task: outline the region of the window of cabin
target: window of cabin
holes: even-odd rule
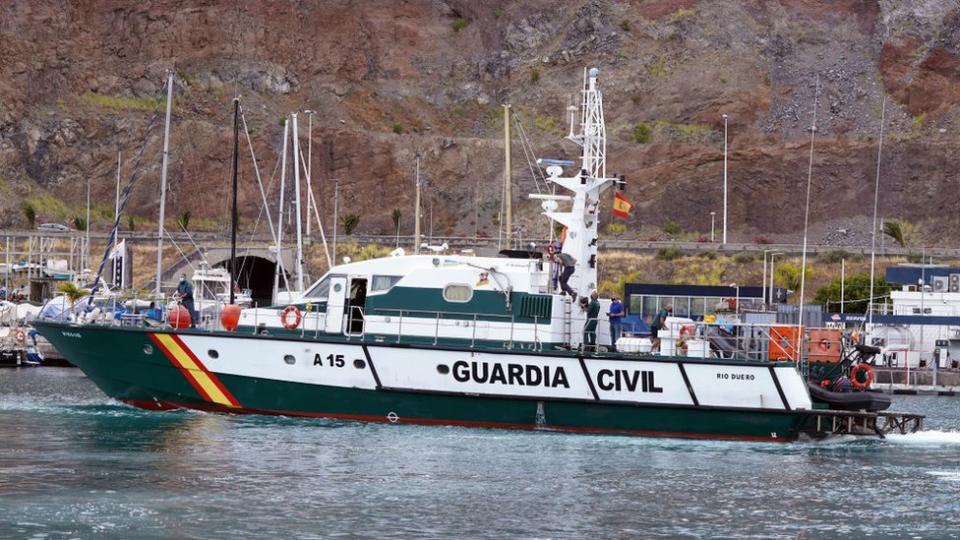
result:
[[[402,279],[402,276],[396,276],[374,275],[372,278],[370,292],[382,292],[390,289],[398,282]]]
[[[310,289],[303,297],[307,298],[324,299],[328,297],[329,293],[330,281],[332,277],[345,277],[342,275],[328,275]]]
[[[472,299],[473,291],[472,287],[467,284],[447,284],[443,290],[443,299],[448,302],[463,303],[468,302]]]

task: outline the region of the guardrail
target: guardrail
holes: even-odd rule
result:
[[[662,249],[675,249],[686,252],[705,252],[730,253],[775,251],[787,254],[802,254],[802,244],[733,242],[724,244],[718,242],[664,241],[606,238],[599,240],[599,248],[608,250],[651,251]],[[447,244],[451,250],[470,248],[499,248],[498,238],[485,237],[436,236],[430,239],[421,236],[421,241],[434,245]],[[960,249],[939,247],[913,247],[885,246],[876,252],[881,256],[917,256],[922,254],[927,256],[960,258]],[[413,236],[379,235],[358,234],[338,237],[338,243],[355,242],[361,244],[399,245],[409,249],[413,244]],[[168,236],[179,242],[192,240],[199,244],[225,245],[230,241],[226,232],[193,232],[187,233],[167,231]],[[86,235],[81,231],[59,232],[23,230],[0,231],[0,238],[20,239],[30,237],[59,238],[67,239]],[[841,250],[854,255],[870,255],[870,246],[807,245],[807,253],[820,254]],[[122,231],[120,237],[130,242],[157,242],[157,232],[137,231]],[[238,240],[243,245],[266,245],[273,246],[274,240],[269,234],[241,234]],[[517,247],[528,247],[531,242],[539,249],[547,244],[549,240],[542,238],[530,238],[516,243]],[[102,232],[90,232],[91,240],[105,240],[109,234]],[[317,238],[311,238],[308,243],[318,244]]]

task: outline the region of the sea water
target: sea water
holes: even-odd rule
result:
[[[186,411],[158,413],[137,410],[104,397],[77,369],[53,368],[0,370],[0,538],[800,538],[960,538],[960,398],[897,396],[893,409],[928,414],[926,432],[878,440],[849,438],[820,443],[789,444],[697,441],[357,423],[275,417],[234,416]]]

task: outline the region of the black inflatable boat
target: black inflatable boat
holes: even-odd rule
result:
[[[828,404],[830,409],[837,410],[860,411],[876,412],[888,409],[892,403],[889,395],[877,392],[865,391],[836,392],[824,389],[812,383],[808,383],[812,401]]]

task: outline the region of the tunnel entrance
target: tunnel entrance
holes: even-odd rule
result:
[[[254,306],[268,306],[272,304],[272,296],[276,263],[260,256],[236,256],[237,281],[241,289],[250,289]],[[214,266],[229,269],[229,258]]]

